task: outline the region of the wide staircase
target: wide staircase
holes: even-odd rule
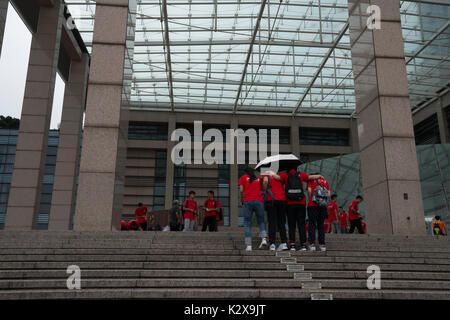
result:
[[[450,238],[390,236],[344,235],[328,235],[326,252],[270,252],[266,250],[256,250],[259,240],[255,236],[254,250],[250,252],[243,251],[243,232],[193,233],[171,232],[59,232],[42,231],[23,232],[0,231],[0,299],[223,299],[446,299],[450,299]],[[368,290],[367,279],[371,274],[367,270],[370,265],[377,265],[381,271],[381,289]],[[81,269],[81,289],[68,289],[67,281],[71,274],[66,271],[73,264]]]

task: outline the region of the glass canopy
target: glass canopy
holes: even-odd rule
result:
[[[355,108],[354,86],[347,24],[348,18],[347,0],[273,0],[269,1],[253,0],[137,0],[136,31],[132,91],[132,107],[159,110],[235,112],[273,112],[278,114],[295,115],[302,113],[335,113],[351,114]],[[411,101],[413,108],[436,96],[438,91],[449,84],[450,75],[449,4],[447,0],[400,1],[401,6],[403,33]],[[90,51],[95,15],[95,0],[65,0]]]

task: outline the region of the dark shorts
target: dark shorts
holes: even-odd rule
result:
[[[141,222],[143,223],[139,223],[139,224],[143,231],[147,231],[147,222]]]

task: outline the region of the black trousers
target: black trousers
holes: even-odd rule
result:
[[[278,231],[280,235],[281,242],[286,244],[287,240],[286,230],[285,226],[286,222],[286,201],[273,200],[275,201],[269,201],[265,202],[265,209],[267,213],[268,220],[269,234],[269,240],[270,244],[274,244],[276,239],[276,232]]]
[[[314,206],[316,207],[308,207],[309,229],[308,237],[308,241],[311,245],[315,245],[316,232],[316,228],[318,232],[318,240],[320,245],[325,245],[325,233],[324,222],[328,215],[327,207]]]
[[[182,226],[178,223],[172,223],[174,222],[170,223],[170,231],[180,231],[181,229],[180,227]]]
[[[355,228],[358,229],[358,230],[360,234],[364,234],[364,233],[362,226],[361,221],[360,219],[352,219],[354,220],[350,220],[350,228],[349,232],[350,234],[354,233]]]
[[[214,214],[213,216],[209,216],[204,218],[204,221],[202,226],[202,230],[203,232],[207,230],[207,227],[209,232],[215,232],[217,228],[217,224],[216,217]]]
[[[306,206],[303,204],[292,204],[287,206],[288,227],[289,229],[289,238],[291,245],[295,244],[296,228],[298,227],[300,239],[300,245],[303,246],[306,244],[306,231],[305,226],[306,210]]]

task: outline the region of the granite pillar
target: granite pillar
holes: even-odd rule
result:
[[[172,150],[176,143],[175,141],[171,141],[171,136],[172,132],[176,129],[176,119],[175,115],[170,115],[168,121],[168,129],[167,152],[166,170],[166,174],[165,191],[166,189],[165,198],[165,208],[168,209],[172,208],[173,199],[174,172],[174,164],[171,158],[171,154]]]
[[[234,158],[230,166],[230,227],[238,227],[239,207],[239,200],[238,181],[239,179],[238,174],[237,151],[237,139],[235,138],[233,145],[234,152]],[[234,130],[238,129],[238,121],[237,117],[233,117],[230,125],[230,129]]]
[[[290,132],[290,141],[292,153],[293,154],[299,158],[300,158],[300,152],[299,133],[299,125],[298,121],[295,121],[295,119],[291,119]]]
[[[134,0],[97,0],[92,53],[83,139],[76,207],[74,230],[120,230],[120,222],[122,211],[128,128],[128,116],[131,88],[135,20],[136,4]]]
[[[62,1],[55,1],[54,7],[41,7],[40,16],[37,33],[33,34],[21,118],[17,147],[6,216],[5,229],[19,229],[30,230],[36,226],[40,203],[42,180],[44,171],[55,84],[60,44],[61,32],[63,17],[63,8]]]
[[[81,61],[72,61],[69,79],[66,85],[62,113],[58,147],[54,179],[51,208],[48,226],[49,230],[68,230],[72,229],[72,220],[75,206],[76,180],[78,171],[80,151],[80,142],[82,130],[82,123],[85,107],[87,88],[87,82],[89,70],[89,55],[84,53]]]
[[[355,81],[356,109],[363,186],[365,203],[364,204],[368,234],[395,234],[420,235],[425,233],[424,222],[424,214],[413,127],[407,80],[399,5],[399,0],[349,0],[349,23],[353,70]],[[368,25],[367,7],[371,5],[377,5],[381,11],[381,28],[372,30]]]

